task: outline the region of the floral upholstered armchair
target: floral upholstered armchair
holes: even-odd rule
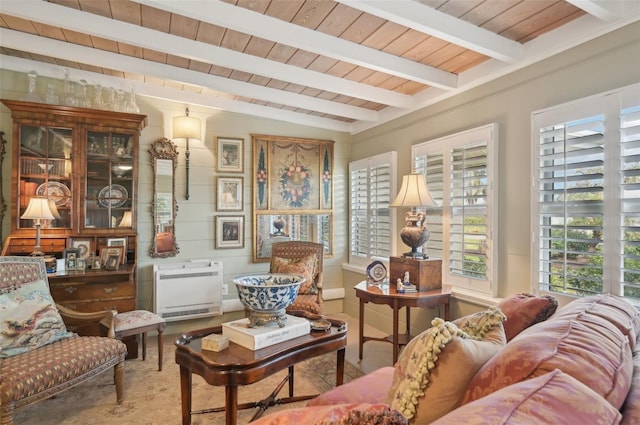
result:
[[[14,410],[57,394],[108,370],[113,369],[118,404],[124,400],[124,362],[127,346],[114,338],[113,319],[116,311],[104,311],[93,313],[80,313],[55,304],[50,294],[43,257],[15,257],[5,256],[0,258],[0,377],[0,425],[12,425]],[[110,337],[80,336],[67,331],[63,317],[97,322],[106,317],[110,320],[108,333]]]

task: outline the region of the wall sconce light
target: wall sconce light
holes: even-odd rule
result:
[[[40,220],[46,219],[51,220],[55,219],[55,218],[49,206],[49,200],[45,198],[32,197],[29,202],[26,211],[22,214],[21,219],[28,219],[35,220],[36,236],[36,241],[34,249],[31,255],[34,256],[44,256],[40,243],[40,232],[41,224]]]
[[[130,211],[125,211],[121,220],[119,224],[118,223],[118,227],[127,227],[131,228],[132,226],[132,212]]]
[[[405,217],[406,223],[405,227],[401,231],[400,236],[402,240],[407,246],[411,247],[411,251],[404,254],[404,256],[419,259],[424,259],[429,257],[417,250],[428,241],[430,233],[424,224],[426,217],[424,212],[417,212],[416,207],[432,207],[436,205],[428,191],[425,179],[423,175],[412,172],[412,174],[403,176],[401,188],[396,198],[390,205],[392,207],[411,207],[411,210],[406,213]]]
[[[199,139],[201,135],[201,123],[200,119],[189,116],[189,108],[187,107],[185,112],[187,116],[173,117],[173,138],[182,138],[186,139],[186,148],[185,152],[186,160],[186,191],[185,196],[186,200],[189,200],[189,172],[190,160],[189,139]]]

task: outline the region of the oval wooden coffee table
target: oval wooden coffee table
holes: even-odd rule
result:
[[[335,326],[328,331],[312,331],[306,335],[254,351],[231,342],[228,348],[220,352],[201,350],[201,340],[204,336],[214,333],[221,333],[221,326],[198,330],[183,334],[175,343],[176,349],[176,361],[180,366],[180,375],[182,406],[182,425],[191,425],[191,415],[197,414],[226,411],[226,425],[235,425],[237,421],[237,410],[245,408],[259,408],[252,420],[256,419],[271,405],[294,402],[309,399],[316,395],[293,396],[293,369],[295,364],[308,359],[331,352],[337,352],[336,386],[342,385],[344,372],[345,351],[347,340],[347,326],[342,322],[333,321]],[[192,373],[202,376],[208,384],[216,386],[225,386],[225,406],[221,407],[196,411],[192,411]],[[286,368],[290,369],[289,374],[269,397],[260,401],[238,405],[238,386],[252,384]],[[287,381],[289,382],[289,398],[276,399],[277,394]]]

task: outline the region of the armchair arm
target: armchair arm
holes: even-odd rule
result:
[[[107,335],[110,338],[115,338],[115,317],[117,314],[117,310],[107,310],[87,313],[79,312],[77,311],[56,303],[56,306],[64,320],[65,317],[80,320],[91,322],[96,322],[106,318],[109,325]]]

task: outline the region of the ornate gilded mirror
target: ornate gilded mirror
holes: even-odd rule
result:
[[[151,208],[153,223],[153,234],[152,245],[149,251],[151,257],[173,257],[180,251],[175,236],[175,219],[177,211],[177,204],[175,196],[175,172],[178,154],[176,146],[170,139],[162,138],[152,144],[150,150],[153,170],[154,196]]]

